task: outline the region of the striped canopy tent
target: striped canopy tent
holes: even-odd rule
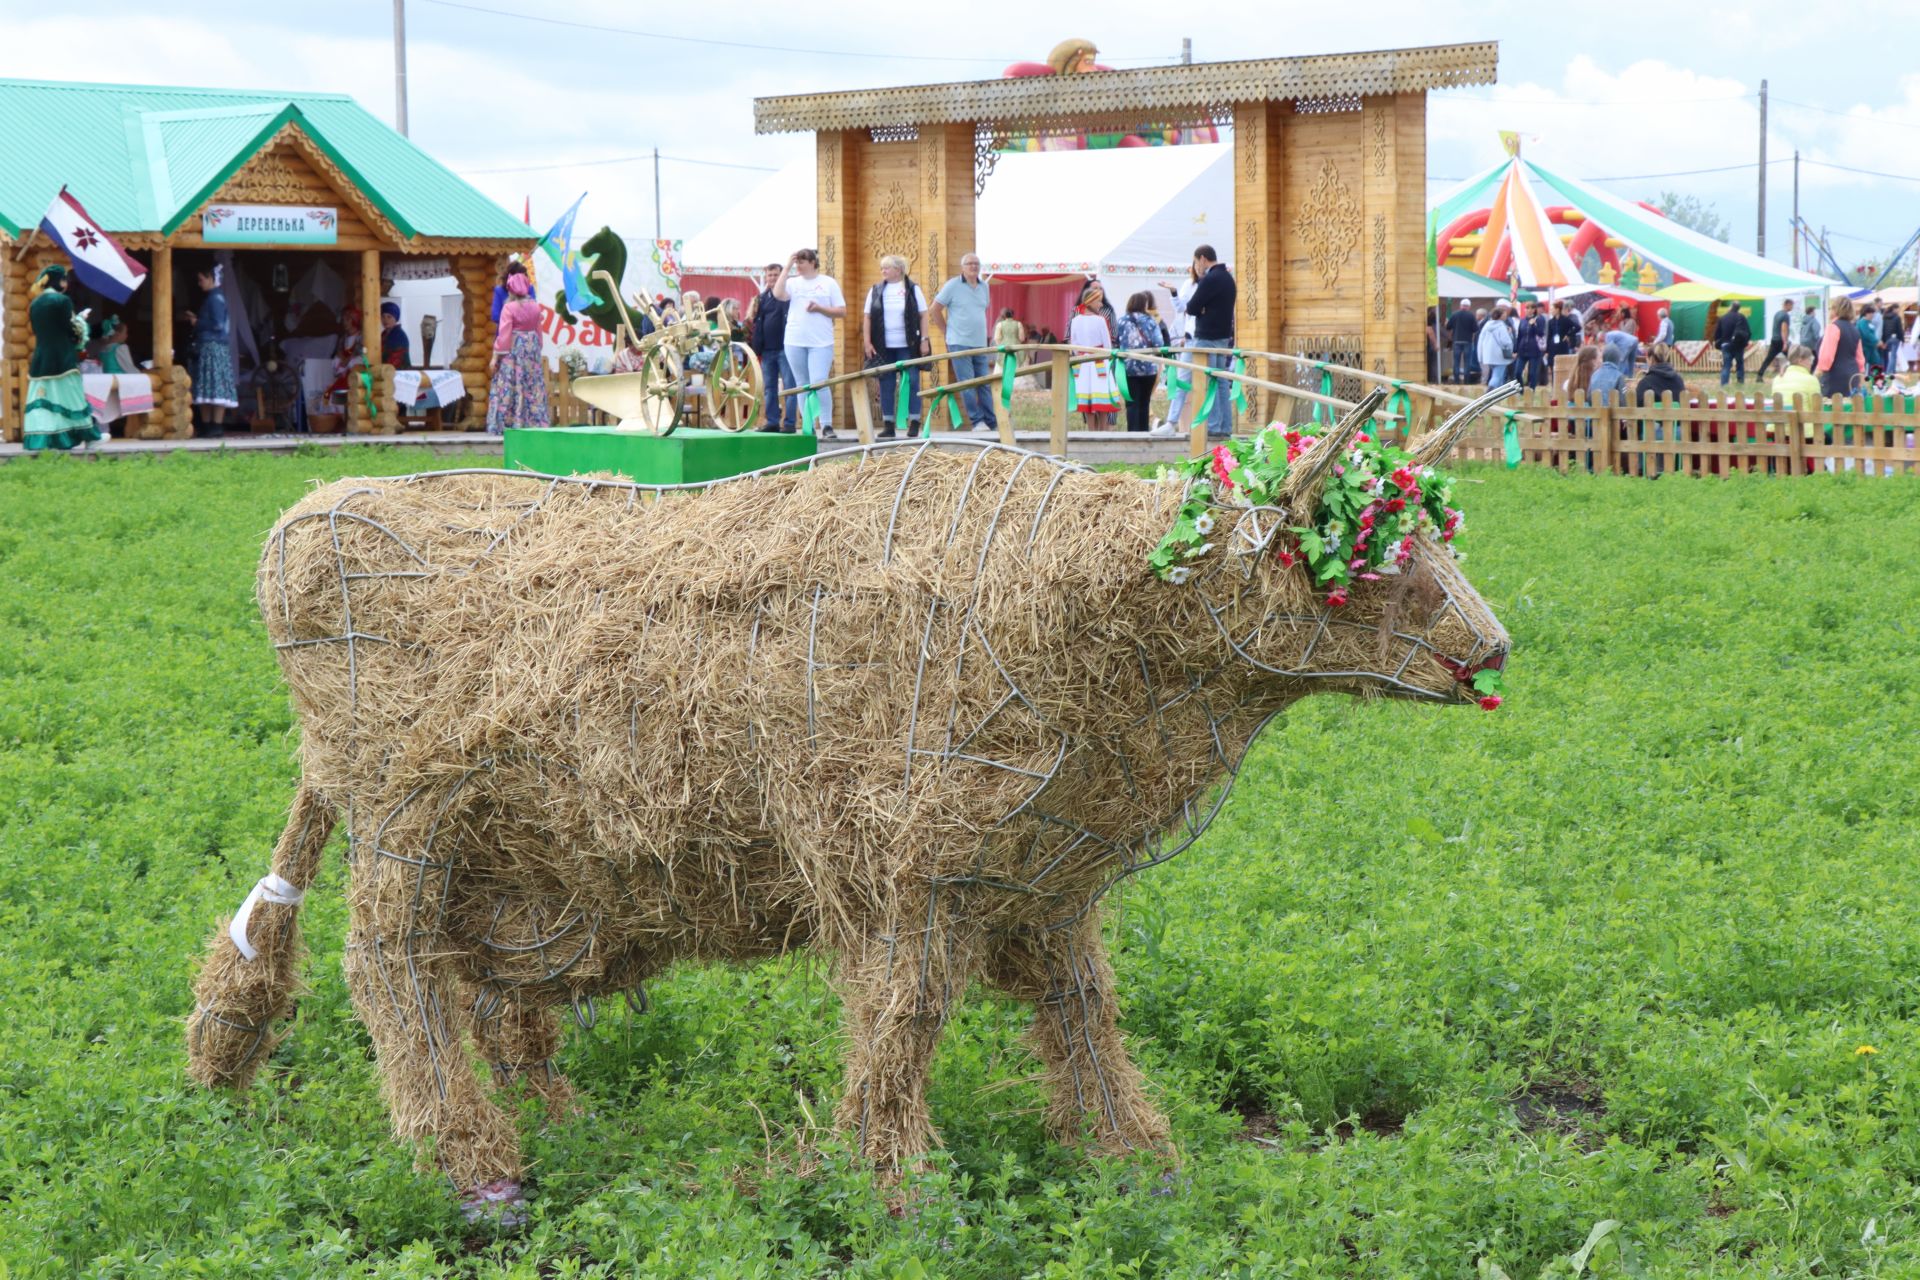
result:
[[[1623,248],[1672,274],[1676,280],[1697,282],[1722,293],[1764,297],[1825,291],[1833,281],[1774,262],[1682,226],[1643,203],[1623,199],[1592,184],[1556,173],[1535,161],[1514,156],[1465,181],[1437,202],[1430,215],[1438,264],[1457,265],[1464,247],[1472,249],[1471,270],[1500,279],[1511,273],[1523,284],[1538,289],[1590,288],[1595,282],[1583,280],[1576,265],[1589,249],[1599,250],[1603,260],[1614,261],[1614,249]]]

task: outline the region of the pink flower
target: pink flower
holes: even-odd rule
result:
[[[1358,575],[1359,580],[1365,582],[1374,582],[1382,580],[1379,574],[1368,572],[1363,572]]]
[[[1341,607],[1347,603],[1347,589],[1342,585],[1331,590],[1327,597],[1327,604],[1332,607]]]
[[[1411,493],[1419,488],[1419,482],[1412,469],[1407,467],[1402,467],[1392,472],[1390,477],[1391,481],[1404,492]]]
[[[1493,711],[1502,705],[1503,699],[1498,695],[1485,695],[1478,700],[1479,707],[1485,711]]]
[[[1356,435],[1356,443],[1371,443],[1372,438],[1367,432],[1361,432]]]
[[[1336,464],[1332,469],[1334,475],[1341,476],[1345,474],[1345,470],[1344,465]]]
[[[1385,505],[1386,511],[1392,514],[1397,514],[1405,510],[1406,506],[1406,501],[1402,498],[1397,497],[1388,501]]]
[[[1233,460],[1230,452],[1225,444],[1214,448],[1212,459],[1213,468],[1218,478],[1230,491],[1234,486],[1230,473]]]

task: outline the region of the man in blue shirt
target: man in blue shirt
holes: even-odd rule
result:
[[[950,352],[988,347],[988,315],[991,287],[982,279],[979,255],[969,252],[960,259],[960,274],[947,280],[938,290],[929,309],[929,322],[943,331],[946,349]],[[997,417],[993,404],[992,383],[965,389],[959,396],[968,421],[975,432],[997,432]],[[963,381],[991,374],[996,363],[990,355],[949,357],[953,380]],[[932,418],[928,418],[928,431],[932,430]]]

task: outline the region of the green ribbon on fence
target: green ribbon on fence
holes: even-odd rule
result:
[[[1404,389],[1404,381],[1392,380],[1393,390],[1386,403],[1386,411],[1390,414],[1397,414],[1401,417],[1400,428],[1402,441],[1410,439],[1412,407],[1410,397]]]
[[[1131,394],[1126,375],[1124,362],[1118,350],[1111,350],[1109,354],[1111,371],[1119,398],[1122,402],[1131,403]]]
[[[1000,395],[1002,406],[1010,412],[1013,396],[1017,364],[1016,356],[1008,347],[1002,346],[1000,350],[1003,354]]]
[[[1230,383],[1229,391],[1231,402],[1240,413],[1245,414],[1249,412],[1249,402],[1243,385],[1237,378]],[[1239,349],[1234,349],[1233,356],[1229,372],[1244,376],[1246,371],[1245,358]]]
[[[1190,391],[1192,386],[1191,376],[1180,364],[1169,366],[1167,382],[1170,391],[1181,392]],[[1158,351],[1162,357],[1168,359],[1176,359],[1173,348],[1163,347]]]
[[[938,414],[944,401],[952,429],[958,430],[962,424],[962,415],[955,393],[949,389],[941,389],[932,393],[927,405],[927,418],[929,425]]]
[[[1505,456],[1505,464],[1510,469],[1517,469],[1522,459],[1522,453],[1517,422],[1517,412],[1513,410],[1505,410],[1503,431]]]
[[[817,388],[809,388],[803,393],[801,405],[801,419],[803,429],[810,434],[817,434],[816,428],[820,413],[819,392]]]
[[[910,387],[907,362],[895,362],[896,387],[893,419],[900,429],[904,429],[909,421]]]
[[[1217,399],[1219,382],[1211,375],[1207,381],[1206,389],[1191,421],[1196,424],[1203,424],[1209,416]]]
[[[1326,363],[1315,361],[1314,366],[1320,373],[1320,394],[1330,398],[1333,393],[1333,375]],[[1309,421],[1316,424],[1332,425],[1334,421],[1331,411],[1331,406],[1316,402],[1312,407]]]

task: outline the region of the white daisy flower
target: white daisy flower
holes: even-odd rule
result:
[[[1167,573],[1167,580],[1173,585],[1184,585],[1192,575],[1189,567],[1183,565],[1174,567]]]
[[[1210,512],[1204,512],[1194,518],[1194,526],[1197,533],[1203,537],[1209,535],[1213,530],[1215,523],[1214,519]]]

